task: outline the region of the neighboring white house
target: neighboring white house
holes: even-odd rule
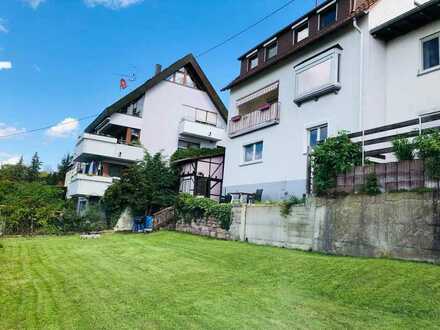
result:
[[[120,176],[121,170],[130,164],[143,159],[145,150],[151,153],[161,152],[166,156],[171,156],[178,148],[199,147],[212,148],[222,145],[226,134],[227,110],[193,56],[187,55],[161,72],[160,66],[156,66],[156,74],[142,85],[103,111],[85,130],[76,143],[72,170],[66,175],[67,198],[78,198],[78,210],[84,209],[90,199],[102,197],[106,189]]]
[[[241,67],[240,75],[223,89],[230,90],[230,104],[224,180],[224,192],[254,192],[258,189],[263,189],[263,199],[279,200],[291,195],[301,196],[306,190],[308,152],[318,143],[341,130],[354,132],[416,118],[421,114],[440,110],[440,59],[439,55],[440,17],[440,0],[385,0],[328,0],[280,31],[270,37],[240,57]]]

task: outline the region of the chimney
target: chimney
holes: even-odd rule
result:
[[[162,70],[162,66],[160,64],[156,64],[155,67],[155,75],[159,74]]]

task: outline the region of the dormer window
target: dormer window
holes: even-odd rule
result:
[[[255,53],[250,56],[249,56],[247,60],[248,60],[248,71],[249,71],[257,67],[258,65],[258,55],[259,54]]]
[[[319,30],[321,30],[331,25],[336,22],[337,18],[337,2],[335,1],[330,3],[319,11],[318,10],[319,16]]]
[[[265,60],[267,61],[273,58],[277,55],[278,50],[278,46],[276,38],[275,40],[272,41],[272,40],[266,44],[265,45]]]
[[[304,22],[306,23],[302,23],[295,27],[293,31],[293,43],[295,44],[305,39],[309,36],[309,28],[308,21]]]

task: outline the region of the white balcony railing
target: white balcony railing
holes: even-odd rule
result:
[[[246,114],[242,115],[234,116],[229,122],[229,137],[234,137],[242,135],[262,128],[274,125],[279,123],[280,119],[280,108],[279,103],[274,103],[266,108],[262,108]]]
[[[92,134],[84,133],[78,140],[76,146],[73,160],[82,162],[92,160],[99,158],[106,158],[131,162],[143,160],[145,151],[141,146],[136,146],[117,143],[117,139],[115,138]]]
[[[100,176],[92,176],[90,175],[77,173],[71,177],[69,182],[67,182],[67,199],[76,196],[93,196],[100,197],[104,196],[106,190],[113,182],[116,178]]]
[[[211,141],[219,141],[225,139],[226,129],[224,124],[216,112],[203,110],[189,106],[185,106],[185,112],[183,117],[179,126],[179,134],[189,136],[205,139]]]

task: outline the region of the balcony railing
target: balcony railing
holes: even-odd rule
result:
[[[119,141],[115,138],[92,134],[84,133],[79,139],[76,145],[74,156],[74,161],[83,162],[87,162],[93,160],[106,158],[119,160],[127,162],[132,162],[142,160],[144,156],[144,149],[140,146],[135,146],[117,143]]]
[[[229,137],[233,138],[262,128],[274,125],[279,123],[280,119],[280,108],[279,103],[274,103],[269,105],[261,107],[257,110],[243,115],[234,116],[229,123]]]

